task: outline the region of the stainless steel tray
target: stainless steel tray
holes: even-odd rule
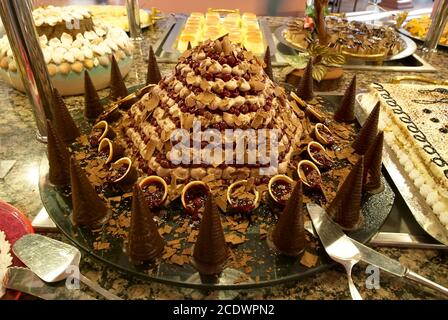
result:
[[[173,15],[164,27],[165,31],[164,33],[156,45],[155,52],[158,57],[160,62],[177,62],[177,60],[181,54],[176,48],[175,46],[180,33],[182,31],[183,27],[187,20],[187,16],[183,15]],[[266,45],[269,45],[272,58],[275,59],[276,51],[276,46],[274,42],[272,34],[266,20],[262,17],[259,17],[258,19],[261,31],[266,42]]]
[[[403,34],[399,33],[399,36],[405,45],[405,49],[398,53],[392,56],[388,56],[384,58],[384,61],[390,61],[402,59],[410,56],[416,52],[417,46],[415,42],[411,39]],[[299,51],[305,51],[305,49],[292,43],[285,38],[285,33],[288,26],[284,25],[275,30],[275,35],[278,39],[283,44]]]
[[[448,246],[448,229],[443,225],[422,196],[421,195],[399,161],[389,145],[384,140],[383,160],[383,164],[387,170],[396,187],[409,208],[415,219],[421,227],[424,230],[435,239]],[[356,115],[360,123],[364,123],[367,115],[362,106],[362,98],[365,93],[359,93],[356,98],[359,107],[356,111]]]

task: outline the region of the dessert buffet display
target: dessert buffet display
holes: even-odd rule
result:
[[[264,40],[257,17],[254,13],[243,13],[241,16],[239,12],[229,13],[222,17],[219,12],[210,11],[204,14],[196,12],[192,13],[187,19],[178,39],[177,48],[181,53],[188,49],[188,43],[194,47],[207,40],[214,40],[227,33],[231,42],[241,44],[248,50],[258,55],[264,54],[267,45]]]
[[[40,185],[43,202],[56,224],[76,243],[102,260],[135,274],[160,281],[189,286],[220,285],[224,288],[264,285],[289,279],[302,277],[325,269],[329,264],[318,242],[305,229],[308,216],[303,204],[313,202],[325,207],[335,222],[360,241],[365,242],[377,231],[389,212],[394,197],[381,175],[381,153],[383,134],[377,130],[381,106],[377,104],[361,129],[356,125],[354,112],[356,77],[352,81],[345,95],[336,107],[323,98],[314,96],[311,61],[298,87],[289,94],[269,78],[266,66],[270,65],[225,36],[186,50],[169,76],[161,78],[154,55],[150,53],[147,83],[153,83],[120,100],[126,90],[118,73],[112,74],[112,96],[119,99],[103,109],[95,92],[87,89],[85,114],[99,116],[89,134],[82,135],[59,97],[53,121],[48,123],[49,138],[48,149],[49,167],[44,166]],[[274,162],[266,161],[264,154],[270,155]],[[254,138],[246,134],[251,132],[259,134]],[[207,133],[213,135],[212,141],[206,138]]]
[[[424,215],[428,217],[433,217],[433,224],[443,225],[445,229],[440,236],[434,236],[442,242],[448,242],[448,152],[446,146],[446,137],[448,133],[448,117],[446,111],[448,92],[448,87],[444,86],[405,84],[385,84],[375,83],[370,86],[368,93],[362,96],[361,103],[364,109],[369,112],[371,103],[380,102],[382,111],[380,119],[380,127],[384,129],[385,142],[396,156],[407,178],[428,207]],[[432,234],[437,229],[433,226],[428,232]]]
[[[84,71],[88,71],[97,89],[102,89],[108,87],[112,56],[116,59],[124,77],[130,70],[132,58],[132,44],[125,31],[119,28],[94,22],[91,14],[88,10],[76,7],[57,7],[49,6],[35,9],[33,15],[44,57],[53,86],[63,95],[75,95],[84,93]],[[22,81],[6,35],[0,41],[0,77],[19,90],[24,91]]]
[[[419,40],[424,41],[431,25],[432,20],[429,15],[425,15],[421,17],[409,19],[405,24],[403,28],[400,28],[400,31],[409,36]],[[446,26],[439,41],[439,45],[448,46],[448,26]]]
[[[77,6],[81,9],[84,9],[89,11],[92,15],[93,19],[95,23],[101,23],[117,27],[124,30],[128,32],[129,30],[129,25],[127,13],[127,10],[125,6],[107,5],[89,5],[85,6]],[[148,27],[154,24],[159,17],[156,16],[158,12],[154,7],[150,13],[142,9],[139,10],[140,15],[140,19],[141,27],[144,28]]]

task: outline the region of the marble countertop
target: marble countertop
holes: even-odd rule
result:
[[[82,260],[81,272],[89,278],[125,299],[193,299],[216,298],[263,299],[350,299],[345,272],[341,266],[300,281],[263,289],[226,292],[204,292],[147,282],[119,272],[94,260],[85,254]],[[42,208],[38,189],[39,165],[45,155],[46,147],[35,139],[36,129],[31,107],[25,95],[11,88],[5,83],[0,81],[0,109],[2,113],[0,120],[0,161],[13,160],[17,161],[4,180],[0,180],[0,199],[14,205],[32,220]],[[366,273],[367,264],[359,263],[353,270],[354,281],[364,299],[444,299],[445,297],[430,290],[403,280],[383,272],[380,275],[380,287],[376,289],[367,289],[370,273]],[[380,249],[380,251],[399,261],[416,272],[443,285],[448,286],[448,251],[404,249]],[[125,80],[129,86],[145,82],[146,64],[147,43],[156,43],[162,27],[145,31],[145,43],[142,49],[136,48],[134,68]],[[357,72],[358,89],[366,88],[373,81],[385,82],[401,73],[365,71]],[[445,49],[433,56],[429,62],[438,69],[436,73],[419,74],[437,78],[445,78],[448,71],[448,51]],[[83,97],[70,97],[65,100],[71,112],[78,114],[83,105]],[[343,79],[337,91],[342,92],[352,77],[354,71],[346,71]],[[169,73],[174,64],[161,63],[160,67],[163,74]],[[281,19],[269,19],[271,24],[281,24]],[[102,90],[99,95],[104,96],[108,95],[108,90]],[[55,234],[54,237],[68,241],[61,235]],[[281,70],[276,67],[275,73],[278,78]],[[84,287],[87,294],[95,295]]]

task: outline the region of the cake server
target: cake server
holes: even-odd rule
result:
[[[6,276],[4,279],[4,287],[13,290],[22,292],[39,298],[45,300],[97,300],[91,296],[84,293],[79,290],[68,290],[65,286],[55,285],[50,285],[41,280],[35,273],[28,269],[16,267],[12,267],[7,270]]]
[[[371,265],[373,265],[387,272],[402,278],[408,279],[420,284],[426,286],[444,294],[448,296],[448,288],[442,286],[413,272],[404,266],[399,262],[364,245],[360,243],[355,240],[351,239],[354,244],[359,250],[361,253],[362,258],[361,260]]]
[[[308,204],[307,207],[315,229],[328,255],[335,261],[343,265],[346,269],[349,287],[350,292],[353,300],[362,300],[362,298],[354,284],[351,275],[352,267],[361,260],[361,254],[359,250],[337,225],[332,221],[329,218],[325,213],[324,209],[314,204]]]
[[[28,234],[16,241],[13,247],[13,251],[16,256],[41,279],[48,283],[57,282],[70,277],[76,278],[104,297],[109,300],[122,300],[122,299],[108,291],[84,276],[79,271],[79,265],[81,257],[81,252],[76,248],[68,244],[37,234]]]
[[[377,267],[387,272],[402,278],[408,279],[420,284],[426,286],[444,294],[448,296],[448,289],[438,284],[415,273],[405,267],[399,262],[384,255],[362,244],[355,240],[350,238],[344,234],[346,239],[352,242],[360,252],[361,258],[360,260],[369,264]],[[324,224],[323,228],[327,228],[333,231],[325,231],[328,233],[334,233],[338,234],[343,233],[342,229],[329,218],[324,209],[317,205],[313,204],[308,204],[307,207],[315,228],[322,241],[321,233],[317,227],[315,221],[319,222],[324,220]]]

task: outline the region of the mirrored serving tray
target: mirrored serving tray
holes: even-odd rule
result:
[[[242,289],[269,286],[303,278],[326,270],[334,265],[319,245],[315,247],[310,246],[307,250],[318,257],[317,264],[309,269],[300,263],[301,257],[291,258],[275,255],[268,247],[265,239],[260,238],[260,224],[276,219],[256,219],[250,226],[246,234],[248,241],[232,249],[236,254],[249,252],[253,259],[247,263],[251,273],[245,268],[235,269],[227,268],[223,273],[218,284],[204,284],[200,282],[198,274],[190,264],[180,266],[163,261],[159,264],[137,267],[131,264],[123,249],[123,239],[112,235],[106,231],[106,226],[94,233],[88,228],[73,226],[69,218],[72,208],[69,190],[61,190],[51,185],[48,181],[48,160],[43,158],[40,170],[40,192],[43,203],[48,213],[57,226],[75,245],[104,263],[125,272],[147,280],[184,287],[218,289]],[[388,181],[384,179],[385,189],[382,193],[371,196],[365,196],[363,200],[363,213],[366,221],[361,229],[348,234],[360,242],[366,243],[377,233],[387,218],[394,203],[395,195]],[[254,213],[260,217],[273,217],[273,212],[267,203],[263,203]],[[334,109],[339,103],[341,96],[329,96],[323,98],[324,105],[329,109]],[[180,201],[176,201],[167,207],[168,217],[174,215],[182,213]],[[129,210],[131,204],[129,199],[121,204],[114,212],[115,219],[124,210]],[[94,243],[99,241],[110,243],[110,250],[95,250]],[[184,221],[173,222],[168,219],[167,223],[175,229]],[[83,132],[88,132],[90,128],[84,125]]]
[[[436,69],[416,53],[414,53],[415,49],[413,41],[408,38],[413,44],[412,47],[410,45],[410,51],[402,53],[397,59],[385,61],[380,65],[375,61],[366,61],[358,59],[347,59],[346,63],[343,67],[343,69],[352,70],[377,71],[400,72],[436,72]],[[284,43],[285,41],[279,32],[281,32],[283,28],[271,28],[271,31],[275,34],[274,41],[277,50],[276,59],[273,66],[284,66],[288,65],[288,58],[298,54],[300,51],[293,48],[289,45]]]

